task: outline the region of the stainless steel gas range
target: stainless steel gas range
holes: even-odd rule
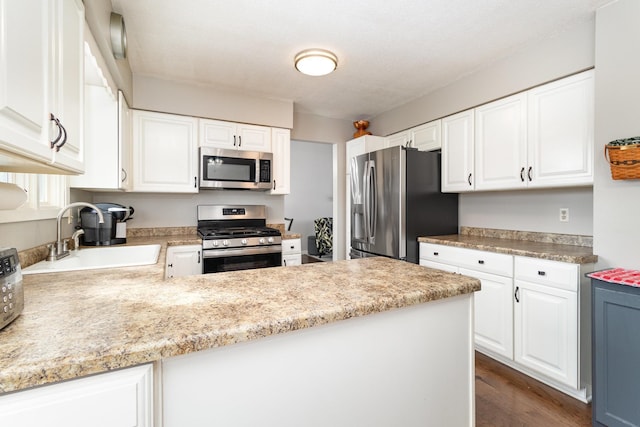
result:
[[[281,235],[280,231],[266,226],[266,207],[262,205],[198,205],[197,210],[198,224],[197,228],[198,234],[202,239],[203,251],[203,273],[210,273],[280,266],[282,258]]]

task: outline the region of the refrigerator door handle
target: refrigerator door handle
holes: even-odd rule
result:
[[[357,162],[355,157],[352,157],[350,166],[351,184],[351,189],[352,199],[354,204],[362,204],[360,189],[360,178],[358,175],[358,167]]]
[[[365,161],[364,165],[363,178],[363,193],[362,197],[363,209],[364,238],[365,242],[369,240],[369,197],[370,193],[369,188],[369,161]]]
[[[375,168],[375,161],[371,160],[369,163],[369,175],[370,183],[369,188],[370,194],[369,196],[371,199],[369,217],[370,221],[369,228],[369,240],[371,244],[375,244],[375,237],[377,217],[377,186]]]

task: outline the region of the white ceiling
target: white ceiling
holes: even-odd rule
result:
[[[293,100],[295,111],[351,120],[369,118],[433,91],[520,49],[528,44],[559,33],[581,21],[593,19],[595,9],[611,0],[262,0],[112,0],[113,10],[124,16],[128,37],[128,57],[134,74],[222,87],[265,97]],[[293,58],[298,51],[314,47],[328,49],[337,54],[339,61],[337,72],[323,77],[303,76],[294,69]]]

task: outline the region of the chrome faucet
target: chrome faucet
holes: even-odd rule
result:
[[[79,239],[80,235],[84,235],[84,233],[85,233],[83,229],[78,229],[73,233],[71,238],[74,242],[74,250],[77,251],[79,250]]]
[[[52,261],[57,260],[66,256],[69,255],[67,242],[62,240],[61,235],[61,221],[65,212],[70,209],[76,207],[89,207],[95,210],[99,218],[99,223],[104,223],[104,217],[100,209],[96,206],[90,203],[84,202],[75,202],[63,207],[59,212],[57,216],[57,237],[55,246],[52,245],[49,249],[49,254],[46,260]]]

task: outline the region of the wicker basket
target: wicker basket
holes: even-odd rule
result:
[[[617,140],[611,142],[605,146],[605,157],[610,165],[612,178],[615,180],[640,179],[640,137],[636,137]]]

